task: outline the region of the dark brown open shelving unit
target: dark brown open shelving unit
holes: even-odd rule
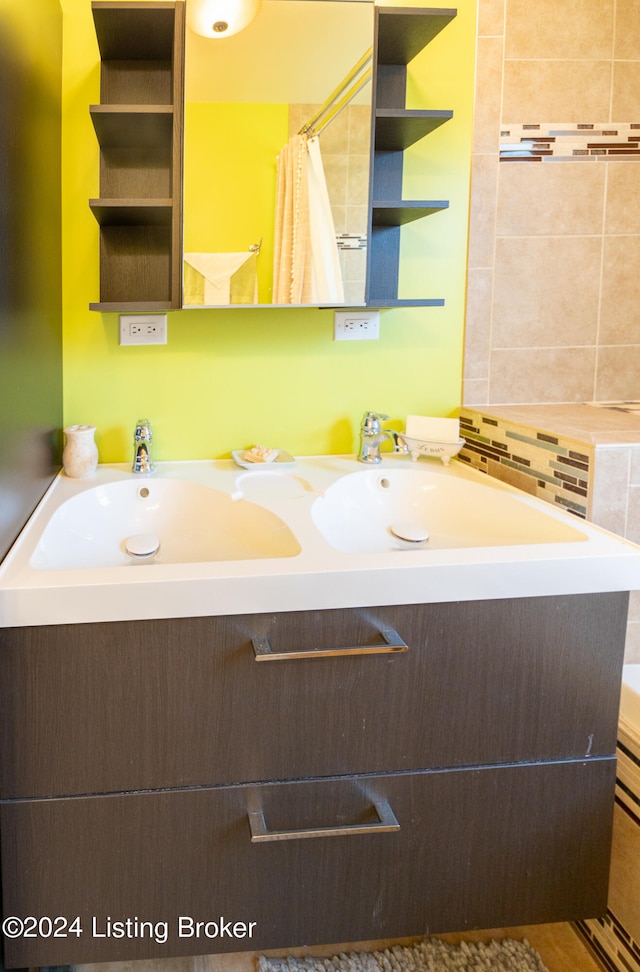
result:
[[[402,151],[430,133],[442,124],[453,117],[453,112],[449,110],[413,110],[377,109],[375,116],[375,151]]]
[[[167,105],[149,106],[127,105],[95,105],[90,107],[90,113],[101,148],[115,147],[130,148],[141,146],[158,148],[163,145],[168,149],[172,147],[173,127],[173,106]]]
[[[371,155],[369,249],[366,297],[366,305],[380,307],[407,306],[443,306],[443,298],[417,298],[399,299],[398,292],[401,226],[418,219],[447,209],[449,204],[446,200],[402,200],[404,151],[453,117],[452,110],[406,109],[407,64],[458,14],[454,8],[393,8],[377,7],[375,14]]]
[[[100,150],[100,197],[88,202],[100,226],[100,300],[89,305],[92,310],[109,311],[163,310],[181,307],[183,89],[184,85],[184,3],[180,1],[134,2],[127,0],[93,0],[92,10],[101,59],[100,104],[89,107]]]
[[[448,201],[430,201],[426,200],[404,201],[400,204],[396,201],[374,200],[372,219],[375,226],[399,226],[442,210],[448,208]]]

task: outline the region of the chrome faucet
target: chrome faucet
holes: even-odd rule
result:
[[[358,460],[364,463],[378,464],[383,460],[380,451],[380,445],[388,439],[392,442],[396,453],[405,453],[409,451],[402,433],[380,427],[382,422],[388,420],[389,416],[369,410],[364,415],[361,423],[360,434],[360,448]]]
[[[142,419],[137,421],[134,438],[134,458],[132,470],[135,473],[152,473],[155,467],[152,457],[151,442],[152,444],[152,431],[150,422],[146,419]]]

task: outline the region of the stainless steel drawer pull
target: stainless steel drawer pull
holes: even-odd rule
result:
[[[379,820],[373,823],[283,831],[268,831],[262,810],[249,811],[248,816],[252,842],[285,840],[321,837],[346,836],[350,835],[379,833],[399,831],[400,826],[389,804],[385,801],[374,804]]]
[[[304,649],[282,652],[273,651],[268,638],[253,638],[252,643],[256,661],[269,661],[326,657],[405,652],[409,648],[394,629],[386,629],[380,632],[385,643],[360,646],[325,649]]]

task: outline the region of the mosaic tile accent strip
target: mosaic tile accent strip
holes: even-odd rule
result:
[[[612,911],[608,910],[604,919],[590,919],[574,923],[576,929],[604,967],[611,972],[640,972],[640,944],[636,942],[620,920]],[[636,826],[640,827],[640,746],[637,740],[625,731],[623,722],[620,724],[617,754],[616,802],[633,821]]]
[[[366,249],[367,243],[367,239],[366,235],[358,234],[352,234],[344,233],[336,236],[336,242],[338,249],[345,250],[362,250]]]
[[[589,486],[594,457],[593,447],[580,441],[554,435],[513,423],[464,407],[460,415],[460,432],[466,442],[458,458],[479,470],[518,487],[535,496],[583,519],[587,519],[590,497]]]
[[[500,133],[500,161],[590,161],[594,162],[615,160],[640,161],[640,122],[636,123],[542,124],[524,124],[507,126]]]

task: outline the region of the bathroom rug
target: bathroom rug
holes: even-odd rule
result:
[[[488,943],[462,942],[457,945],[450,945],[437,939],[427,939],[412,947],[397,946],[382,951],[343,953],[332,957],[272,958],[260,956],[258,962],[258,972],[548,972],[539,955],[526,940],[505,939]]]

